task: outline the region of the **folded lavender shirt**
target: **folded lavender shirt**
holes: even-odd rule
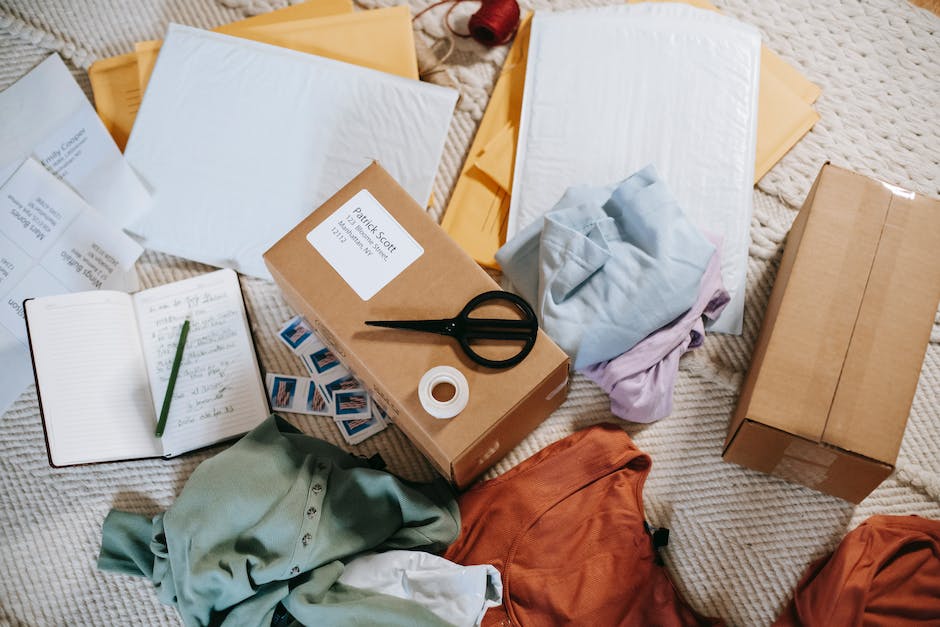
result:
[[[720,268],[720,239],[708,236],[716,248],[702,277],[697,299],[692,308],[675,321],[653,333],[624,353],[610,360],[585,367],[581,371],[610,395],[612,413],[626,420],[643,423],[653,422],[669,415],[672,410],[672,396],[681,355],[703,343],[705,331],[704,319],[716,320],[731,298],[722,283]]]

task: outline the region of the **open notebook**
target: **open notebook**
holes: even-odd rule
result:
[[[113,291],[82,292],[27,300],[25,308],[28,332],[50,463],[55,466],[155,457],[170,457],[241,435],[263,421],[269,412],[237,276],[232,270],[222,270],[132,294]],[[163,438],[153,436],[183,321],[189,318],[190,328]]]

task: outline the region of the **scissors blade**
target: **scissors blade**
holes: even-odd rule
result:
[[[373,321],[366,321],[365,324],[371,326],[414,331],[434,333],[444,335],[453,335],[454,331],[452,319],[443,319],[439,320],[395,320]]]

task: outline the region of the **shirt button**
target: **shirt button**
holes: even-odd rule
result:
[[[295,575],[299,574],[300,570],[298,566],[293,566],[290,571],[291,575]]]
[[[308,519],[312,519],[317,513],[317,509],[314,507],[309,507],[306,511],[306,515]]]
[[[306,533],[302,538],[302,543],[305,547],[309,545],[312,540],[312,536],[310,533]]]
[[[323,488],[322,484],[318,483],[317,483],[312,486],[312,490],[314,493],[318,493],[322,491],[324,489]]]

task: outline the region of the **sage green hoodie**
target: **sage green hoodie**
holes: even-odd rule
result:
[[[98,568],[151,578],[161,601],[176,606],[186,625],[270,625],[277,609],[279,624],[292,624],[290,617],[305,625],[442,625],[441,620],[414,602],[336,584],[346,561],[365,552],[407,548],[439,553],[457,538],[459,531],[459,510],[447,483],[413,484],[367,466],[366,462],[326,442],[303,434],[279,416],[272,416],[228,449],[203,462],[192,474],[172,508],[151,518],[112,509],[104,522]]]

